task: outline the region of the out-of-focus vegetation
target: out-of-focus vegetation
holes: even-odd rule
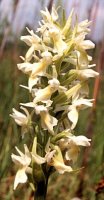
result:
[[[93,91],[99,90],[97,94],[97,101],[94,109],[85,111],[80,113],[80,117],[78,125],[76,129],[76,134],[84,134],[92,139],[91,147],[83,152],[84,148],[80,154],[80,158],[78,166],[80,167],[84,166],[85,168],[80,171],[79,173],[70,175],[71,174],[66,174],[58,177],[58,174],[54,174],[49,183],[48,193],[47,200],[53,200],[57,199],[62,200],[70,200],[72,197],[77,196],[84,200],[97,200],[95,199],[104,200],[104,189],[103,187],[100,193],[97,187],[98,187],[98,182],[103,179],[104,175],[104,135],[103,131],[104,119],[103,115],[104,109],[104,93],[103,95],[104,87],[104,79],[101,75],[100,87],[97,88],[98,84],[95,85],[94,81],[90,81],[90,98],[93,94]],[[26,50],[24,46],[18,45],[18,50],[16,47],[8,45],[5,50],[5,52],[2,57],[0,63],[0,112],[0,200],[32,200],[32,193],[28,183],[25,185],[20,185],[14,193],[13,188],[13,183],[16,170],[14,165],[11,160],[11,153],[15,151],[14,146],[21,146],[22,142],[24,142],[21,137],[20,130],[9,116],[12,110],[12,106],[18,109],[19,102],[25,102],[28,100],[27,91],[19,87],[20,84],[27,84],[27,78],[17,69],[16,64],[19,63],[19,55],[23,55]],[[97,62],[103,69],[104,63],[100,54],[100,46],[93,54]],[[98,58],[100,60],[98,63]]]

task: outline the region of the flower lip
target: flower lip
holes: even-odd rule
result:
[[[19,183],[25,183],[27,180],[27,176],[26,172],[28,171],[28,168],[31,162],[31,155],[28,148],[26,144],[24,144],[25,153],[23,154],[16,146],[16,149],[19,155],[12,154],[11,156],[14,163],[19,165],[19,168],[16,174],[15,180],[14,183],[14,190],[15,190]]]
[[[52,78],[54,79],[48,81],[48,82],[51,87],[58,88],[60,84],[60,83],[56,78]]]

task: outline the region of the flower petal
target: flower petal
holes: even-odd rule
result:
[[[68,112],[68,116],[69,120],[73,123],[72,124],[71,128],[74,129],[77,123],[78,119],[78,112],[76,108],[77,107],[72,106],[74,107],[71,109],[72,110]]]
[[[19,183],[25,183],[27,180],[27,176],[25,172],[25,171],[24,167],[23,169],[18,170],[15,177],[14,186],[14,190],[15,190]]]

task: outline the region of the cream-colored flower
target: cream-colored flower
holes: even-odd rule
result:
[[[24,63],[17,64],[18,69],[22,71],[23,73],[28,74],[30,75],[33,69],[35,68],[33,67],[39,65],[37,63],[33,64],[32,64],[28,62],[24,62]]]
[[[79,34],[83,33],[88,34],[90,32],[90,28],[88,28],[90,25],[91,23],[92,22],[87,20],[89,19],[85,20],[81,22],[78,24],[77,33]]]
[[[79,45],[80,47],[81,48],[85,50],[91,49],[95,48],[95,44],[91,41],[89,40],[85,40],[79,43],[81,44]]]
[[[74,42],[76,47],[76,49],[81,50],[85,50],[92,49],[96,46],[95,45],[92,41],[88,40],[85,40],[85,35],[87,35],[83,32],[77,36],[76,37]]]
[[[78,77],[79,78],[83,79],[87,79],[91,77],[91,78],[95,77],[99,75],[99,73],[89,68],[97,66],[95,64],[89,65],[89,60],[90,62],[91,57],[88,56],[85,50],[81,50],[81,51],[76,50],[72,55],[73,57],[69,61],[76,66],[76,70],[71,70],[74,74],[74,72],[77,73]]]
[[[85,69],[81,70],[78,70],[77,73],[80,78],[88,79],[89,78],[97,77],[99,74],[99,73],[91,69]]]
[[[33,55],[35,52],[35,50],[43,50],[43,48],[41,44],[41,39],[32,31],[34,30],[29,30],[27,27],[27,29],[30,34],[31,35],[21,36],[21,40],[25,42],[29,47],[30,45],[30,47],[25,56],[25,61],[28,62],[32,59]]]
[[[60,149],[59,146],[56,146],[52,145],[52,150],[51,148],[50,137],[46,145],[45,150],[46,153],[45,158],[48,165],[52,166],[61,174],[63,174],[65,172],[71,172],[72,170],[72,168],[71,167],[64,164],[64,162],[62,154]]]
[[[91,139],[89,139],[86,137],[82,135],[77,136],[71,135],[67,138],[69,138],[69,141],[68,141],[70,145],[72,144],[73,145],[74,144],[78,146],[90,146],[90,143]]]
[[[52,63],[52,54],[51,53],[47,51],[48,52],[45,52],[41,54],[42,58],[39,63],[34,63],[34,65],[33,63],[34,67],[30,76],[29,75],[29,79],[28,83],[30,91],[31,91],[32,88],[35,84],[35,80],[36,80],[38,76],[42,76],[45,75],[46,70],[48,66]]]
[[[37,105],[33,103],[35,102],[30,102],[28,103],[21,103],[21,105],[23,105],[27,107],[31,107],[35,109],[35,113],[38,115],[40,115],[41,119],[41,125],[44,130],[48,130],[50,134],[51,133],[53,136],[54,134],[54,132],[53,127],[57,125],[58,121],[57,119],[49,114],[48,108],[43,105]]]
[[[13,162],[19,166],[19,170],[17,171],[14,183],[14,190],[15,190],[18,184],[21,183],[25,183],[27,180],[27,176],[26,172],[30,171],[30,167],[29,166],[31,162],[31,155],[29,151],[27,146],[25,145],[24,144],[25,154],[23,154],[16,146],[17,153],[18,151],[19,156],[14,154],[11,155]]]
[[[29,35],[23,36],[22,35],[20,39],[25,42],[28,46],[32,46],[34,43],[35,45],[40,43],[41,41],[40,37],[39,37],[35,34],[33,30],[29,30],[27,27],[27,31],[31,34]]]
[[[55,27],[51,28],[50,27],[49,34],[50,32],[50,36],[53,40],[54,44],[54,52],[56,52],[61,56],[62,56],[64,52],[67,48],[67,44],[64,40],[63,41],[64,37],[61,32],[60,29],[59,29]]]
[[[41,57],[40,62],[34,63],[32,64],[28,62],[18,64],[17,67],[18,65],[18,69],[29,75],[29,80],[28,83],[30,92],[32,88],[36,83],[37,83],[38,79],[39,76],[43,76],[45,73],[46,69],[48,66],[49,65],[52,63],[52,54],[49,52],[47,51],[41,54],[42,58]]]
[[[10,115],[15,121],[18,125],[22,127],[22,132],[23,134],[27,132],[29,127],[31,126],[31,118],[29,113],[27,109],[21,106],[20,108],[26,113],[24,114],[22,113],[13,108],[13,114],[10,114]]]
[[[66,91],[66,88],[62,86],[61,87],[59,81],[55,78],[54,78],[48,81],[49,85],[46,87],[42,89],[32,89],[31,91],[34,97],[35,96],[34,100],[33,98],[33,102],[31,102],[31,105],[34,105],[31,107],[33,107],[39,102],[45,103],[48,108],[52,103],[52,101],[50,100],[53,93],[58,90],[59,92],[62,91]],[[20,104],[23,105],[27,106],[30,104],[28,103],[24,104]],[[27,89],[29,89],[28,87],[22,86],[23,87]]]
[[[51,15],[49,12],[47,8],[45,8],[45,11],[41,10],[41,12],[43,19],[45,25],[45,23],[52,24],[57,21],[58,17],[57,11],[56,10],[54,6],[53,5]]]
[[[49,85],[43,89],[36,90],[38,91],[35,93],[36,96],[33,101],[34,103],[35,104],[39,102],[42,102],[47,104],[47,100],[49,102],[50,99],[52,94],[57,90],[59,89],[60,85],[59,81],[57,79],[53,78],[53,79],[48,81]]]
[[[36,114],[40,114],[41,120],[41,125],[44,130],[48,130],[50,134],[51,133],[53,136],[54,134],[54,132],[53,127],[57,125],[58,121],[57,119],[49,114],[48,110],[45,106],[41,105],[39,106],[35,106],[35,108]]]
[[[90,143],[91,139],[89,139],[84,136],[70,136],[68,140],[68,143],[69,149],[66,153],[66,155],[65,155],[67,160],[73,160],[74,163],[76,161],[80,150],[79,146],[90,146]]]
[[[68,166],[64,164],[64,162],[62,154],[60,148],[58,146],[54,146],[54,150],[56,151],[52,152],[52,156],[51,159],[50,158],[48,163],[50,166],[54,166],[57,171],[61,174],[63,174],[65,172],[72,172],[73,171],[71,167],[72,166]],[[48,160],[48,156],[47,154],[47,158]]]
[[[72,103],[73,104],[69,106],[68,109],[68,116],[69,120],[73,123],[72,124],[71,128],[74,129],[78,121],[79,111],[80,110],[84,109],[88,107],[91,107],[93,103],[92,104],[93,100],[94,99],[86,99],[80,98],[78,99],[73,99]]]
[[[88,57],[86,51],[82,50],[84,51],[76,51],[77,61],[76,65],[79,70],[82,69],[87,69],[89,64],[89,62]]]
[[[72,101],[72,105],[59,105],[61,104],[57,105],[56,109],[55,107],[55,112],[62,111],[62,109],[65,113],[69,113],[66,115],[68,115],[68,119],[72,122],[71,129],[74,129],[78,121],[79,111],[80,110],[82,110],[88,107],[91,107],[93,103],[93,99],[91,99],[77,98],[80,96],[78,95],[79,96],[74,96]]]
[[[73,160],[74,163],[77,159],[78,155],[78,154],[80,150],[79,146],[90,146],[90,143],[91,139],[89,139],[86,137],[82,135],[78,136],[75,136],[71,134],[68,135],[67,133],[67,137],[62,139],[59,141],[59,145],[62,150],[66,150],[66,152],[65,156],[66,160]]]

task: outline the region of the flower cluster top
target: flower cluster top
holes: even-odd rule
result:
[[[34,169],[33,165],[36,164],[40,166],[43,173],[47,174],[50,173],[50,168],[52,168],[51,173],[56,169],[60,173],[69,172],[73,171],[74,163],[77,158],[79,150],[79,146],[90,146],[90,140],[84,136],[74,136],[74,130],[78,121],[79,111],[92,106],[93,99],[87,99],[89,91],[88,82],[89,78],[98,76],[98,73],[92,69],[95,65],[89,63],[92,61],[92,57],[85,51],[94,48],[94,43],[89,40],[85,40],[86,35],[90,32],[89,26],[91,22],[87,20],[80,23],[76,21],[75,25],[72,25],[73,10],[67,20],[64,18],[60,20],[56,9],[53,6],[51,14],[49,12],[46,7],[45,11],[41,11],[43,19],[39,23],[39,27],[35,33],[27,28],[28,35],[21,37],[21,40],[25,42],[29,47],[26,53],[25,57],[20,56],[23,62],[17,65],[19,70],[28,75],[28,85],[23,87],[29,90],[31,98],[30,102],[24,103],[20,103],[21,109],[26,113],[24,114],[13,108],[13,114],[11,114],[15,121],[22,129],[22,136],[25,137],[25,133],[32,132],[32,139],[29,149],[26,144],[24,145],[25,153],[24,155],[16,146],[19,156],[12,154],[12,158],[14,162],[19,164],[20,167],[16,175],[14,186],[14,190],[17,187],[18,183],[23,183],[27,181],[28,174],[34,174]],[[73,164],[66,164],[66,161],[68,161]]]

